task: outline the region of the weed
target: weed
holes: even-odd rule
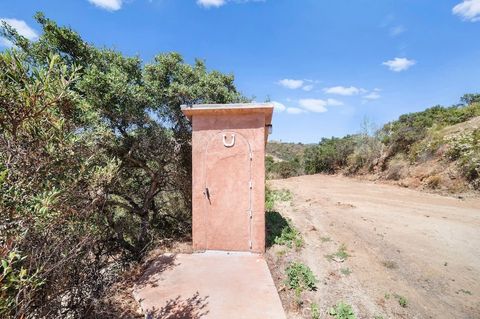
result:
[[[329,260],[333,260],[338,259],[341,261],[347,260],[346,259],[351,256],[347,253],[347,248],[345,244],[342,244],[338,250],[334,254],[326,255],[325,257]]]
[[[284,245],[290,248],[294,247],[298,249],[304,246],[304,241],[302,236],[298,230],[292,226],[291,222],[289,221],[288,221],[286,226],[284,227],[283,228],[279,236],[274,237],[274,243],[280,245]]]
[[[351,306],[341,301],[334,307],[333,307],[329,310],[329,314],[332,316],[337,319],[356,319],[356,317]]]
[[[267,185],[266,184],[265,193],[265,208],[268,212],[269,211],[273,210],[276,202],[287,202],[292,200],[293,196],[291,192],[287,189],[275,190],[269,189],[271,188]]]
[[[295,288],[295,303],[298,309],[299,308],[302,306],[304,302],[301,296],[303,289],[303,288],[299,286]]]
[[[397,264],[393,261],[389,260],[382,262],[383,266],[384,266],[389,269],[395,269],[397,268]]]
[[[428,188],[435,189],[439,188],[439,187],[441,184],[442,179],[441,176],[437,175],[432,175],[426,179],[426,185]]]
[[[315,285],[319,282],[309,267],[302,263],[298,262],[292,262],[286,269],[287,278],[286,281],[287,286],[291,289],[295,289],[296,293],[301,293],[301,291],[305,290],[315,291],[317,287]]]
[[[268,211],[266,214],[266,241],[267,247],[271,247],[274,244],[285,245],[291,248],[292,247],[301,248],[304,244],[303,239],[301,235],[293,226],[290,221],[284,218],[280,213],[273,211]]]
[[[408,304],[408,300],[403,296],[396,294],[394,295],[396,299],[397,299],[400,306],[404,308],[406,308]]]
[[[320,237],[320,240],[323,242],[330,242],[331,240],[331,238],[329,237]]]
[[[390,294],[389,293],[385,293],[384,297],[386,300],[390,299]]]
[[[316,303],[312,303],[310,308],[311,312],[311,318],[314,319],[319,319],[320,317],[320,311],[319,307]]]
[[[374,315],[374,319],[383,319],[385,318],[381,315]]]
[[[346,276],[350,275],[352,272],[349,268],[343,268],[339,270],[341,271],[341,273]]]
[[[461,290],[457,291],[457,295],[460,291],[461,292],[468,295],[472,295],[472,292],[468,290],[463,289],[459,289]]]
[[[276,253],[276,254],[278,257],[282,257],[282,256],[286,255],[287,251],[286,249],[280,249],[282,250],[278,250]]]

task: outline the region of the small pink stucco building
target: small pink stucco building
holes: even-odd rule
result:
[[[203,104],[204,105],[182,106],[182,110],[192,123],[192,178],[193,190],[192,194],[193,246],[196,251],[208,250],[245,251],[260,253],[265,252],[265,147],[271,125],[273,110],[273,104],[227,104],[223,105]]]

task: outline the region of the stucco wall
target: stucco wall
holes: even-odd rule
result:
[[[250,195],[242,189],[242,191],[232,192],[228,198],[221,199],[231,201],[233,207],[237,207],[242,209],[251,196],[252,217],[251,222],[251,251],[260,253],[265,251],[265,216],[264,212],[265,170],[264,156],[265,148],[265,113],[239,114],[232,111],[228,114],[200,114],[192,117],[192,123],[193,191],[192,197],[193,211],[193,245],[195,250],[217,249],[224,250],[247,250],[242,235],[223,233],[212,236],[208,228],[212,221],[207,219],[215,218],[218,223],[224,223],[227,231],[236,232],[235,225],[227,225],[236,221],[228,214],[236,214],[240,212],[222,211],[212,211],[209,201],[204,196],[206,175],[206,160],[211,161],[213,152],[207,158],[206,149],[209,142],[215,138],[215,144],[219,132],[228,132],[228,138],[232,131],[237,135],[237,142],[240,146],[242,135],[250,145],[252,154],[251,169],[252,190]],[[224,166],[220,163],[214,170],[210,166],[208,180],[216,179],[217,194],[212,194],[213,198],[219,193],[218,186],[225,182],[231,189],[231,179],[244,178],[245,165],[242,161],[238,161],[239,165],[231,164],[239,167]],[[239,153],[234,156],[244,156]],[[229,163],[237,163],[236,160]]]

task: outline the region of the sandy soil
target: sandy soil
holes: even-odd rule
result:
[[[380,184],[337,176],[313,175],[269,182],[275,189],[288,188],[295,198],[290,202],[277,205],[277,210],[285,217],[290,218],[305,238],[305,247],[294,256],[309,265],[320,281],[317,291],[307,296],[311,302],[315,302],[320,306],[322,317],[328,318],[327,309],[341,300],[351,304],[359,318],[480,318],[480,198],[462,199],[431,194],[390,185]],[[336,252],[341,244],[345,244],[351,256],[342,262],[329,260],[324,256]],[[289,318],[308,318],[308,311],[299,312],[289,311]],[[407,307],[401,307],[398,302],[399,296],[405,297],[408,302]],[[273,247],[269,253],[271,258],[279,258],[280,254],[273,255]],[[280,269],[271,269],[274,276]],[[352,273],[346,274],[347,267]]]

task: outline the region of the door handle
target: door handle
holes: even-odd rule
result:
[[[205,187],[204,193],[203,191],[205,197],[208,199],[208,200],[210,204],[210,195],[208,187]]]

